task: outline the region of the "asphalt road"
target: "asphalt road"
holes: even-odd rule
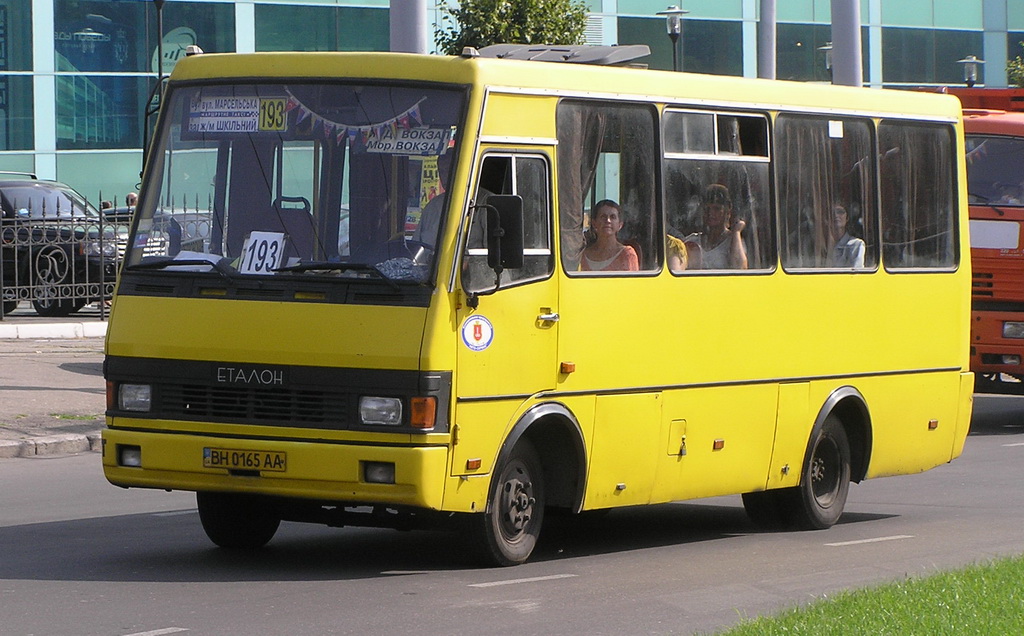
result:
[[[286,523],[265,551],[234,555],[212,547],[201,530],[191,494],[117,489],[104,483],[97,454],[0,460],[0,632],[15,634],[386,634],[686,634],[711,632],[737,623],[743,617],[773,612],[847,589],[929,573],[995,557],[1024,553],[1024,434],[1024,398],[978,396],[972,434],[961,459],[923,474],[875,480],[852,487],[846,514],[832,530],[816,532],[758,532],[747,522],[738,496],[618,511],[585,522],[549,524],[531,563],[512,569],[475,569],[467,563],[461,538],[457,534],[321,527]]]

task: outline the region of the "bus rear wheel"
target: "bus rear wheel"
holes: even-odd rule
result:
[[[482,559],[487,565],[504,566],[518,565],[525,562],[535,547],[543,521],[545,504],[543,479],[540,461],[531,443],[524,439],[518,442],[505,462],[500,468],[492,488],[489,504],[485,514],[476,516],[474,520],[477,548]]]
[[[800,484],[791,493],[789,515],[792,525],[805,529],[826,529],[835,524],[842,514],[849,491],[851,468],[851,455],[848,438],[841,422],[835,415],[829,415],[816,435],[805,463]]]
[[[211,541],[222,548],[233,549],[256,549],[263,546],[272,539],[280,524],[280,518],[269,509],[266,502],[257,497],[235,494],[204,492],[196,492],[199,516],[204,530]]]

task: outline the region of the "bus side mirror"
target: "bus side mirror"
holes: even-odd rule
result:
[[[524,239],[523,198],[517,195],[493,195],[486,199],[487,221],[487,246],[488,252],[487,261],[489,268],[499,271],[506,269],[517,269],[523,267],[524,259]]]

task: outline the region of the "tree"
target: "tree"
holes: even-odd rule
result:
[[[505,43],[528,44],[557,44],[562,45],[583,44],[587,13],[587,5],[581,0],[462,0],[458,8],[453,9],[447,4],[440,5],[441,24],[435,24],[435,41],[440,52],[451,55],[457,55],[467,46],[479,48],[493,44]]]
[[[1024,59],[1019,55],[1013,59],[1008,61],[1007,68],[1008,83],[1020,87],[1024,87]],[[1019,44],[1024,47],[1024,41]]]

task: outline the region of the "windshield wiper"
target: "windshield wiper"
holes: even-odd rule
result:
[[[219,274],[228,281],[232,281],[231,270],[221,261],[213,261],[202,259],[183,259],[165,258],[167,259],[151,260],[142,262],[126,267],[130,270],[136,270],[163,269],[175,266],[189,266],[206,265]]]
[[[396,291],[400,291],[400,286],[394,281],[382,272],[374,265],[359,263],[350,263],[327,261],[313,261],[279,268],[272,271],[279,272],[331,271],[350,271],[370,273],[376,278],[385,282]],[[351,280],[362,280],[359,278],[354,278]]]

